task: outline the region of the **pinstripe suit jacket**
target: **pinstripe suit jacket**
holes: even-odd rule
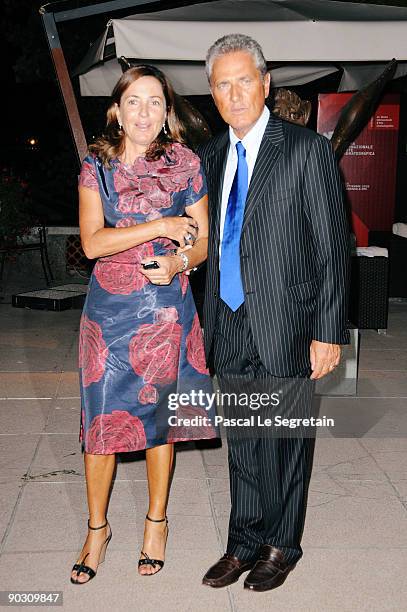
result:
[[[282,120],[271,114],[260,147],[247,195],[240,246],[240,260],[246,310],[254,341],[264,366],[271,374],[282,377],[300,375],[310,372],[309,347],[312,339],[330,343],[345,344],[349,342],[349,333],[346,329],[347,277],[349,266],[349,231],[344,207],[342,187],[337,165],[330,143],[326,138],[310,130]],[[204,311],[205,349],[208,362],[212,345],[217,312],[219,285],[219,234],[222,188],[229,143],[228,132],[224,132],[202,146],[198,152],[207,176],[209,201],[209,241]]]

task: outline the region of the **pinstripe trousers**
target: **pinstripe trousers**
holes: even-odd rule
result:
[[[228,448],[231,506],[227,552],[243,560],[255,559],[262,544],[270,544],[282,550],[288,563],[294,563],[303,556],[300,544],[304,524],[306,503],[314,444],[313,438],[281,438],[261,436],[252,438],[247,437],[238,439],[228,435]],[[267,381],[273,378],[263,365],[254,344],[244,304],[235,313],[219,298],[217,320],[212,348],[213,365],[222,391],[235,383],[241,388],[248,383]]]

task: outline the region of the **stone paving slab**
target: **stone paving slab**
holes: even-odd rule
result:
[[[49,412],[45,429],[45,432],[51,434],[74,434],[78,439],[78,429],[80,421],[80,398],[74,398],[66,399],[56,398]]]
[[[401,371],[405,372],[407,368],[407,349],[386,349],[381,348],[377,349],[366,349],[361,354],[359,363],[361,370],[376,370],[380,371],[384,370],[389,371]],[[386,353],[385,358],[385,365],[384,362],[384,354],[383,356],[384,349]]]
[[[60,398],[73,397],[78,398],[80,397],[79,384],[79,378],[77,370],[72,371],[63,371],[60,376],[60,383],[58,389],[58,397]]]
[[[191,445],[180,445],[168,510],[170,525],[166,564],[159,576],[142,578],[137,574],[136,565],[142,540],[147,499],[146,465],[142,453],[119,456],[108,510],[114,536],[96,579],[84,587],[69,584],[69,572],[85,538],[87,513],[83,458],[78,440],[80,407],[77,362],[77,334],[80,312],[49,313],[0,307],[0,579],[1,589],[63,590],[66,611],[120,612],[135,609],[145,612],[209,612],[285,609],[295,612],[393,612],[405,609],[407,586],[404,576],[407,559],[407,439],[398,435],[407,424],[407,324],[407,304],[391,304],[388,335],[380,336],[368,330],[361,333],[361,366],[357,397],[320,399],[320,410],[344,411],[360,420],[365,413],[373,418],[372,426],[358,438],[340,437],[329,431],[317,439],[303,542],[304,556],[285,584],[274,592],[260,594],[243,591],[243,579],[228,589],[215,590],[201,585],[202,574],[222,555],[226,544],[230,503],[226,442],[222,447],[200,450]],[[383,437],[383,430],[394,434]]]
[[[53,400],[36,400],[38,399],[24,400],[9,400],[0,404],[0,431],[4,434],[15,434],[22,435],[35,432],[41,433],[45,426],[52,406]]]
[[[40,433],[33,434],[15,435],[17,434],[8,435],[4,434],[0,435],[0,484],[5,484],[14,482],[19,484],[23,482],[24,475],[28,473],[29,469],[34,457],[41,438]]]
[[[407,399],[407,371],[378,371],[360,370],[357,388],[357,393],[358,397],[400,398]]]
[[[307,547],[306,554],[288,578],[282,587],[268,593],[253,593],[244,591],[240,582],[231,587],[235,612],[244,612],[249,609],[264,612],[284,609],[294,612],[399,612],[404,609],[407,598],[407,585],[403,576],[406,557],[406,549],[386,549],[386,554],[392,563],[380,563],[384,551],[372,549],[356,549],[347,547],[343,549]]]
[[[0,372],[0,400],[11,398],[27,398],[31,399],[48,398],[54,398],[60,386],[61,373],[43,372]]]
[[[67,551],[53,552],[6,554],[0,558],[0,572],[3,590],[14,589],[57,590],[64,591],[64,610],[75,612],[79,610],[90,612],[124,612],[132,610],[143,612],[157,612],[158,610],[184,612],[226,612],[232,609],[227,589],[215,590],[201,585],[202,569],[208,567],[213,562],[213,554],[205,550],[199,552],[192,550],[168,550],[166,565],[159,575],[153,578],[139,576],[137,570],[138,548],[133,551],[110,550],[109,546],[104,564],[100,566],[97,577],[85,587],[70,584],[69,580],[70,568],[72,564],[72,553]],[[59,608],[46,608],[54,610]]]

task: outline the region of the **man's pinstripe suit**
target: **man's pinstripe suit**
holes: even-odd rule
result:
[[[350,341],[346,326],[346,298],[349,238],[340,177],[332,149],[327,139],[307,129],[284,121],[271,114],[260,147],[247,194],[240,246],[241,275],[245,297],[245,303],[234,313],[219,299],[219,228],[223,178],[229,146],[228,131],[217,136],[198,150],[207,176],[210,218],[207,275],[204,309],[205,346],[208,362],[213,366],[222,386],[222,380],[233,379],[250,382],[263,377],[308,377],[310,373],[310,344],[313,339],[328,343],[345,344]],[[271,544],[284,551],[287,562],[294,563],[302,554],[300,544],[306,500],[307,472],[311,443],[302,439],[259,439],[253,440],[228,441],[232,507],[229,528],[228,552],[242,559],[254,559],[261,544]]]

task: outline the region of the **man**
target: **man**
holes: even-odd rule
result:
[[[204,315],[205,347],[208,360],[213,366],[222,390],[229,383],[257,385],[277,377],[307,380],[310,385],[339,365],[340,345],[350,342],[346,326],[346,294],[348,259],[348,233],[340,179],[332,148],[327,139],[305,128],[284,121],[270,113],[265,104],[269,91],[270,79],[262,51],[257,42],[243,34],[222,36],[211,48],[207,54],[206,67],[212,97],[229,130],[215,137],[198,151],[207,174],[210,211],[209,247]],[[213,587],[223,587],[235,582],[243,572],[250,571],[244,582],[245,588],[264,592],[281,585],[302,555],[300,543],[304,519],[312,440],[304,438],[248,437],[228,440],[231,504],[227,552],[204,576],[203,583]]]

